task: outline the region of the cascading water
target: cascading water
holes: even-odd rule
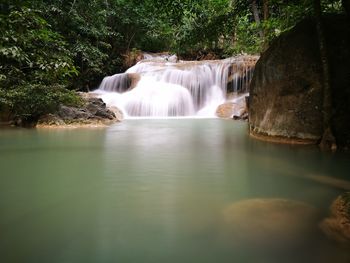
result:
[[[126,117],[136,116],[143,117],[199,116],[214,117],[216,109],[219,105],[227,101],[227,92],[242,92],[246,91],[252,77],[252,73],[257,57],[246,56],[235,57],[223,60],[203,61],[181,61],[177,62],[176,56],[171,56],[159,55],[153,58],[151,54],[146,54],[144,59],[123,73],[105,77],[100,85],[99,89],[94,91],[98,96],[102,98],[108,106],[113,106],[119,108]]]

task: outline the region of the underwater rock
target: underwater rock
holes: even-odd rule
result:
[[[238,245],[258,247],[262,249],[275,248],[300,244],[309,240],[313,233],[317,230],[318,214],[317,210],[313,207],[305,203],[289,200],[268,198],[266,199],[250,199],[241,201],[234,203],[226,208],[223,213],[223,232],[225,238],[231,240],[231,243]]]
[[[350,248],[350,192],[347,192],[337,198],[332,204],[330,209],[331,213],[330,217],[323,220],[320,226],[324,233],[331,239],[345,246]]]

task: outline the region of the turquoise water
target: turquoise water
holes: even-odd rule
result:
[[[249,138],[246,123],[212,119],[180,119],[176,120],[128,120],[105,129],[44,129],[30,130],[20,129],[0,129],[0,262],[223,262],[314,262],[343,262],[343,252],[327,241],[321,233],[317,233],[317,242],[277,249],[273,251],[247,243],[241,243],[235,235],[229,236],[224,216],[229,206],[243,200],[256,199],[284,199],[305,203],[319,211],[320,217],[325,216],[333,199],[344,190],[338,180],[346,180],[350,169],[349,155],[322,153],[315,147],[293,146],[266,143]]]

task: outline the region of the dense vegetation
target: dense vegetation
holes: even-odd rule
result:
[[[250,0],[162,0],[92,0],[88,1],[78,0],[29,0],[25,1],[15,0],[3,0],[0,5],[0,24],[1,28],[0,41],[0,109],[10,111],[15,118],[31,121],[37,119],[40,115],[54,110],[60,103],[71,104],[79,103],[79,99],[70,90],[88,90],[96,87],[103,76],[125,70],[125,60],[140,50],[155,52],[164,51],[175,52],[185,58],[197,58],[209,53],[218,58],[240,53],[258,53],[265,49],[273,38],[293,26],[298,21],[312,12],[312,0]],[[340,0],[325,0],[323,6],[324,11],[342,12]]]

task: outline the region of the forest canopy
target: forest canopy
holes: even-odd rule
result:
[[[0,5],[0,56],[1,60],[0,73],[0,109],[7,109],[17,116],[23,118],[36,118],[43,113],[51,111],[61,103],[76,104],[80,100],[69,90],[89,90],[96,87],[103,76],[126,70],[125,58],[140,50],[154,52],[166,51],[178,54],[180,57],[196,59],[200,53],[212,53],[217,59],[244,53],[257,54],[267,48],[270,41],[293,26],[304,17],[312,14],[312,0],[204,0],[200,1],[192,0],[48,0],[3,0]],[[343,12],[341,2],[336,0],[326,0],[322,2],[324,12]]]

